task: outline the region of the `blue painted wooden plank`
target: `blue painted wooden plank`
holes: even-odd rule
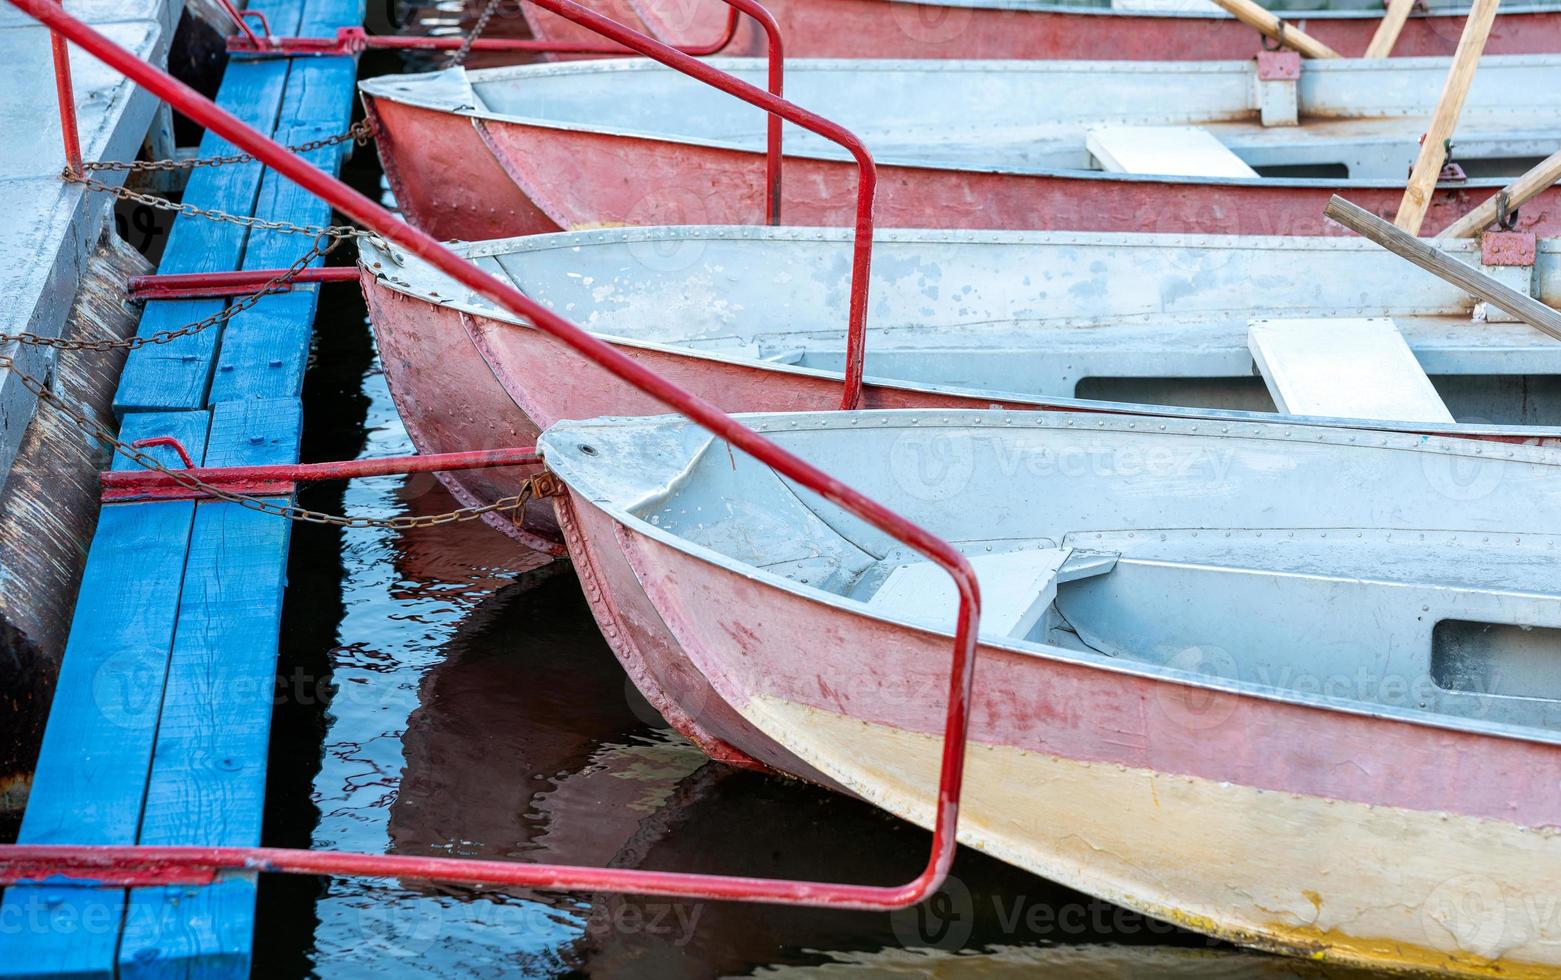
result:
[[[128,844],[136,840],[173,637],[174,619],[194,510],[190,501],[114,505],[103,508],[84,572],[79,599],[19,840],[26,843]],[[0,905],[0,923],[22,924],[20,931],[0,930],[0,977],[43,975],[107,976],[113,965],[125,892],[119,889],[32,886],[8,888]],[[121,432],[126,440],[173,434],[199,459],[205,446],[208,412],[143,413],[127,420]],[[178,465],[171,450],[154,450],[165,463]],[[124,469],[136,465],[120,458],[115,468]]]
[[[204,406],[222,333],[218,327],[168,343],[130,353],[115,398],[116,411],[122,413],[170,408],[194,409]],[[248,230],[241,225],[182,215],[176,218],[159,268],[161,272],[229,271],[239,268]],[[218,104],[266,135],[275,134],[290,71],[287,60],[233,61],[229,63],[217,95]],[[248,163],[200,169],[193,173],[182,200],[199,207],[252,216],[264,173],[261,165]],[[194,321],[218,308],[214,301],[149,303],[137,332],[142,335]],[[266,13],[274,30],[284,34],[295,32],[303,16],[304,0],[254,0],[248,7]],[[216,135],[207,132],[199,148],[202,156],[232,154],[237,149]]]
[[[312,0],[306,6],[299,28],[300,33],[309,36],[333,36],[338,27],[359,25],[363,23],[365,11],[365,0]]]
[[[115,397],[115,409],[121,413],[166,408],[201,408],[221,332],[215,328],[197,334],[130,353]],[[176,218],[158,271],[167,273],[225,271],[239,268],[248,229],[238,224],[182,215]],[[247,123],[268,134],[274,131],[287,76],[285,64],[257,63],[230,66],[219,91],[219,101]],[[261,165],[245,163],[196,170],[192,175],[182,200],[201,207],[240,215],[252,215],[263,174]],[[195,321],[221,308],[220,300],[148,302],[137,332],[142,336]],[[235,146],[209,132],[199,146],[202,156],[236,153]]]
[[[141,843],[250,846],[260,843],[271,713],[290,526],[286,520],[229,503],[203,502],[197,506],[165,699],[140,836]],[[247,976],[253,936],[255,877],[245,874],[206,888],[142,888],[132,890],[120,955],[121,977]],[[214,408],[207,454],[207,465],[246,465],[296,460],[302,425],[301,403],[295,398],[230,401]]]
[[[284,295],[268,297],[231,323],[224,336],[209,400],[213,404],[237,398],[300,396],[318,297],[318,287],[306,287]],[[257,203],[256,216],[281,219],[318,226],[330,222],[331,210],[323,201],[274,172],[267,174]],[[256,230],[252,235],[244,259],[244,268],[274,268],[289,266],[314,242],[309,237],[277,231]],[[296,143],[343,131],[334,123],[325,126],[293,125],[278,130],[278,137]],[[309,153],[305,158],[322,169],[335,173],[342,156],[339,147],[326,147]],[[338,89],[338,102],[348,101],[341,95],[351,89]]]
[[[217,372],[212,384],[210,400],[213,405],[241,398],[269,398],[301,395],[308,359],[317,295],[315,286],[299,291],[268,297],[244,316],[242,325],[236,324],[224,339]]]
[[[268,171],[257,201],[255,215],[262,218],[287,221],[305,227],[323,227],[331,223],[332,209],[326,202],[277,173]],[[316,242],[313,235],[270,229],[257,229],[251,233],[241,268],[250,269],[282,268],[290,266]],[[292,145],[344,132],[345,124],[333,123],[323,125],[284,125],[278,128],[277,139]],[[338,172],[342,156],[340,148],[332,145],[306,153],[303,158],[317,168],[331,174]]]

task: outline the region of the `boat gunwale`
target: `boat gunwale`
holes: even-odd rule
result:
[[[1079,14],[1180,19],[1236,20],[1219,8],[1205,10],[1195,6],[1184,10],[1158,9],[1139,10],[1077,5],[1049,0],[882,0],[912,7],[951,7],[1002,12],[1052,14]],[[1302,26],[1305,20],[1332,21],[1365,20],[1381,21],[1382,13],[1368,9],[1309,10],[1303,9],[1277,9],[1269,11],[1287,21]],[[1415,9],[1409,19],[1430,19],[1443,17],[1467,19],[1470,7],[1425,10]],[[1532,2],[1520,6],[1502,7],[1500,14],[1547,14],[1561,11],[1561,6]]]
[[[1014,655],[1239,696],[1428,728],[1561,747],[1561,730],[1514,724],[1276,688],[1134,660],[1087,655],[1063,647],[982,634],[977,645]],[[726,572],[857,616],[947,640],[953,631],[881,613],[864,601],[809,585],[736,559],[664,529],[627,510],[632,504],[592,492],[592,481],[580,472],[602,467],[601,462],[578,465],[579,454],[560,444],[594,428],[657,428],[672,422],[690,428],[694,424],[678,415],[563,420],[541,433],[536,444],[547,468],[574,493],[625,528]],[[848,423],[838,412],[740,413],[733,417],[761,433],[809,431],[859,427],[862,416],[914,419],[921,428],[939,425],[976,427],[993,420],[990,430],[1009,431],[1019,428],[1067,429],[1135,431],[1142,418],[1107,414],[1044,413],[967,409],[897,409],[850,413],[857,421]],[[1293,442],[1302,438],[1280,430],[1302,426],[1309,430],[1304,442],[1364,451],[1394,451],[1484,459],[1478,444],[1464,439],[1385,432],[1380,445],[1362,445],[1348,427],[1242,419],[1249,432],[1198,432],[1198,420],[1162,418],[1159,432],[1195,434],[1207,438]],[[1561,448],[1519,445],[1506,447],[1521,455],[1514,461],[1561,466]],[[707,433],[703,443],[691,452],[685,472],[718,441]],[[1489,532],[1449,531],[1444,533],[1488,536]],[[1561,534],[1522,536],[1561,539]],[[795,495],[796,489],[784,479],[781,484]]]
[[[1241,410],[1161,405],[1002,391],[864,374],[863,383],[878,388],[1033,406],[1038,410],[1070,411],[1227,422],[1273,422],[1279,419],[1294,425],[1403,433],[1407,424],[1378,420],[1277,414]],[[678,240],[723,240],[722,232],[736,232],[735,240],[753,240],[849,242],[851,229],[798,227],[736,226],[643,226],[522,236],[479,243],[455,243],[456,252],[470,259],[573,249],[581,245]],[[922,232],[914,229],[892,229],[875,236],[875,241],[936,242],[972,239],[991,244],[1023,244],[1040,239],[1061,239],[1058,244],[1091,244],[1152,247],[1163,238],[1206,238],[1222,248],[1239,249],[1241,242],[1266,241],[1293,252],[1295,240],[1279,236],[1160,236],[1153,233],[1135,233],[1127,243],[1120,234],[1099,232],[943,231]],[[372,268],[368,263],[376,255],[401,267],[426,271],[425,265],[407,266],[399,255],[369,240],[360,244],[359,270],[371,274],[378,286],[427,304],[513,328],[534,329],[528,321],[501,309],[437,295],[427,286],[393,278],[385,268]],[[614,345],[692,359],[839,382],[844,372],[748,357],[730,349],[693,347],[684,342],[635,338],[587,327],[591,334]],[[1415,422],[1411,431],[1450,438],[1481,436],[1509,439],[1561,439],[1561,426]],[[1323,251],[1375,251],[1378,247],[1364,239],[1315,236],[1300,240]],[[1458,240],[1453,252],[1476,252],[1480,246],[1476,240]],[[1561,238],[1543,240],[1550,253],[1561,254]],[[521,283],[510,282],[524,293]]]
[[[430,72],[380,76],[360,82],[358,90],[369,97],[471,120],[474,126],[494,123],[763,156],[762,142],[749,146],[731,140],[552,119],[502,112],[487,107],[475,85],[557,75],[605,74],[632,71],[667,71],[662,65],[645,58],[604,58],[536,63],[472,70],[459,67]],[[1252,75],[1251,61],[1133,61],[955,60],[806,58],[786,60],[788,77],[803,71],[915,71],[1040,74],[1088,71],[1162,76],[1166,73]],[[1403,180],[1375,179],[1272,177],[1212,177],[1114,172],[1064,167],[1031,167],[916,158],[905,152],[873,153],[878,167],[1021,177],[1195,186],[1261,187],[1265,188],[1402,189]],[[1308,61],[1307,71],[1400,71],[1411,67],[1442,68],[1451,60],[1443,55],[1389,59],[1344,58]],[[435,98],[394,91],[395,84],[417,83],[458,73],[476,103],[459,101],[441,88]],[[786,158],[827,163],[850,163],[851,155],[828,146],[784,150]],[[1561,74],[1561,54],[1490,55],[1481,63],[1552,66]],[[1438,181],[1436,189],[1497,191],[1511,183],[1511,176]],[[767,64],[764,58],[715,57],[698,60],[729,73],[747,70],[760,74]],[[1514,110],[1488,110],[1489,114],[1507,114],[1526,119],[1545,113],[1546,106]],[[1403,140],[1381,137],[1337,141],[1351,147]],[[1427,120],[1427,114],[1405,114],[1368,118]],[[1329,118],[1320,121],[1325,124],[1358,120]],[[1240,110],[1255,117],[1255,103]],[[1511,131],[1501,130],[1502,139],[1512,140]],[[1552,135],[1536,130],[1532,138]]]

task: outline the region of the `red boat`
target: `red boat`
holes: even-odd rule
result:
[[[1259,63],[793,61],[786,64],[787,98],[849,127],[868,147],[879,165],[875,217],[881,226],[1316,235],[1338,233],[1321,215],[1335,192],[1381,214],[1394,212],[1448,66],[1444,59],[1308,61],[1293,79],[1265,79]],[[384,77],[361,84],[392,190],[407,217],[438,236],[468,240],[617,224],[733,224],[766,220],[765,115],[761,110],[647,60],[613,60]],[[1554,93],[1561,90],[1561,56],[1486,57],[1465,103],[1453,156],[1467,177],[1441,184],[1422,228],[1432,235],[1561,143]],[[845,225],[852,219],[857,172],[848,155],[814,135],[787,127],[780,213],[787,225]],[[1523,207],[1518,226],[1548,234],[1561,232],[1561,191],[1551,190]],[[709,63],[763,85],[764,62],[720,58]],[[1269,83],[1278,86],[1267,101],[1257,91]],[[1286,105],[1300,125],[1282,125]]]
[[[765,5],[779,24],[788,54],[795,57],[941,59],[1209,60],[1248,57],[1255,46],[1256,32],[1207,3],[1190,3],[1173,10],[1142,9],[1022,0],[974,0],[932,3],[921,0],[766,0]],[[728,8],[718,0],[595,0],[588,6],[640,31],[683,46],[699,46],[717,39]],[[1561,13],[1544,4],[1504,8],[1485,50],[1494,54],[1550,53],[1561,50]],[[1363,55],[1381,18],[1380,11],[1363,10],[1276,10],[1297,27],[1345,56]],[[1467,10],[1438,9],[1409,18],[1392,52],[1398,56],[1451,55],[1457,44]],[[580,44],[600,43],[599,36],[531,4],[521,4],[533,34],[542,39]],[[765,51],[764,36],[756,23],[746,19],[723,55],[762,55]]]
[[[1465,440],[1250,421],[1226,425],[1117,416],[947,410],[747,415],[746,423],[954,541],[980,580],[981,612],[961,804],[960,842],[1067,886],[1228,941],[1356,966],[1479,977],[1553,977],[1561,966],[1561,922],[1520,911],[1561,874],[1561,753],[1553,666],[1518,668],[1526,651],[1555,641],[1561,611],[1547,510],[1561,455],[1532,445],[1492,454]],[[949,797],[937,793],[957,595],[948,573],[871,526],[675,416],[560,423],[538,443],[550,470],[569,488],[558,507],[602,627],[669,637],[699,689],[673,691],[698,705],[708,689],[748,730],[729,730],[739,747],[784,769],[793,755],[884,810],[929,828]],[[1484,469],[1489,492],[1456,500],[1425,491],[1425,474],[1451,467]],[[1099,461],[1079,474],[1051,465],[1080,452]]]
[[[987,407],[1136,410],[1126,404],[1271,412],[1275,406],[1254,370],[1247,324],[1261,317],[1392,318],[1451,406],[1481,424],[1460,427],[1467,434],[1520,440],[1556,437],[1561,403],[1532,378],[1561,375],[1561,346],[1521,323],[1475,322],[1472,297],[1363,240],[989,232],[884,231],[876,235],[869,302],[863,408]],[[474,262],[585,325],[632,357],[730,412],[833,409],[841,400],[851,239],[846,231],[807,228],[673,227],[563,233],[459,246]],[[419,453],[526,446],[558,420],[659,413],[664,406],[418,263],[364,241],[360,275],[390,389]],[[490,468],[437,474],[466,505],[489,503],[514,493],[524,472]],[[532,548],[559,555],[561,538],[548,500],[534,500],[520,523],[490,513],[490,522]],[[1561,244],[1540,243],[1530,289],[1545,302],[1561,302]],[[1477,264],[1480,244],[1465,240],[1446,247]],[[1177,408],[1136,408],[1138,412],[1176,414]]]

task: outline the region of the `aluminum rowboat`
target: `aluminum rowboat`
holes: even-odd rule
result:
[[[1522,324],[1475,322],[1473,298],[1362,240],[996,232],[885,231],[875,242],[864,405],[871,408],[935,406],[1081,409],[1107,402],[1139,404],[1141,412],[1213,416],[1203,409],[1274,411],[1247,344],[1249,321],[1264,317],[1392,317],[1466,435],[1537,441],[1561,435],[1561,345]],[[458,246],[465,255],[678,383],[731,411],[819,410],[840,404],[850,233],[830,228],[674,227],[564,233]],[[661,412],[663,406],[419,263],[365,241],[360,245],[362,282],[390,390],[420,453],[530,445],[542,429],[562,419]],[[468,506],[513,495],[522,472],[479,470],[438,475]],[[547,501],[532,501],[521,525],[494,514],[490,522],[533,548],[558,554],[560,539]],[[1547,303],[1561,303],[1561,243],[1544,241],[1536,251],[1532,291]],[[1480,246],[1473,241],[1450,244],[1450,252],[1477,264]]]
[[[792,101],[845,125],[863,139],[880,166],[876,214],[880,226],[1284,234],[1336,234],[1321,215],[1329,197],[1337,192],[1380,214],[1394,211],[1447,72],[1446,58],[1306,61],[1293,88],[1300,126],[1262,125],[1255,62],[788,61],[785,92]],[[378,146],[394,196],[410,220],[440,237],[472,240],[602,225],[759,223],[764,216],[764,114],[733,97],[645,60],[627,59],[381,77],[359,84],[379,131]],[[1561,143],[1561,56],[1508,56],[1483,58],[1461,117],[1453,155],[1469,179],[1440,186],[1422,231],[1432,235]],[[782,219],[795,225],[847,225],[854,215],[856,171],[842,149],[788,126]],[[1105,125],[1158,161],[1173,156],[1156,148],[1165,136],[1120,127],[1172,126],[1201,128],[1226,169],[1261,175],[1209,177],[1101,171],[1089,140]],[[1520,228],[1561,234],[1561,191],[1553,189],[1520,210]],[[762,86],[763,61],[718,58],[710,62]],[[1206,158],[1181,168],[1205,175]]]
[[[1179,4],[1095,5],[1024,0],[983,0],[928,2],[921,0],[767,0],[765,7],[778,20],[786,50],[792,57],[942,59],[1210,60],[1249,57],[1255,47],[1256,33],[1203,0]],[[698,46],[714,40],[725,20],[727,7],[718,0],[597,0],[588,6],[640,31],[681,45]],[[1381,19],[1381,9],[1308,9],[1305,3],[1275,10],[1285,19],[1343,55],[1362,56]],[[1488,54],[1554,53],[1561,49],[1561,13],[1546,3],[1504,7],[1485,49]],[[1450,56],[1456,47],[1468,9],[1436,5],[1408,19],[1393,50],[1396,56]],[[529,4],[520,5],[534,37],[592,45],[601,39],[571,22]],[[763,31],[746,17],[724,55],[764,55]]]
[[[747,424],[963,549],[982,580],[983,605],[960,828],[961,841],[1058,882],[1213,936],[1311,958],[1482,976],[1543,976],[1561,969],[1561,924],[1533,906],[1561,875],[1561,591],[1557,587],[1561,457],[1554,448],[1518,447],[1481,455],[1478,442],[1255,422],[1229,426],[1170,419],[1149,430],[1138,417],[986,411],[752,415]],[[784,769],[793,757],[853,793],[924,827],[932,823],[955,603],[948,577],[914,553],[680,419],[664,417],[558,424],[540,440],[548,467],[569,486],[558,507],[584,585],[610,638],[644,628],[665,631],[703,687],[677,694],[704,717],[735,714],[737,748]],[[1479,469],[1483,495],[1449,494],[1446,473]]]

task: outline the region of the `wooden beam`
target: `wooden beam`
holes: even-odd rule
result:
[[[1474,237],[1499,219],[1498,206],[1502,194],[1506,194],[1506,208],[1511,212],[1561,180],[1561,151],[1558,151],[1518,178],[1512,183],[1447,227],[1440,236],[1444,238],[1463,238]]]
[[[1331,48],[1297,28],[1287,23],[1268,10],[1252,0],[1211,0],[1217,5],[1242,22],[1306,57],[1315,58],[1338,58],[1342,56]]]
[[[1443,91],[1426,133],[1395,220],[1397,226],[1412,235],[1418,235],[1447,155],[1447,145],[1453,134],[1498,10],[1500,0],[1474,0],[1445,82]]]
[[[1335,195],[1325,209],[1325,216],[1446,281],[1495,306],[1552,337],[1561,340],[1561,313],[1528,295],[1517,291],[1479,270],[1451,256],[1375,215]]]
[[[1389,0],[1385,13],[1364,54],[1365,58],[1376,59],[1389,57],[1414,5],[1415,0]]]

